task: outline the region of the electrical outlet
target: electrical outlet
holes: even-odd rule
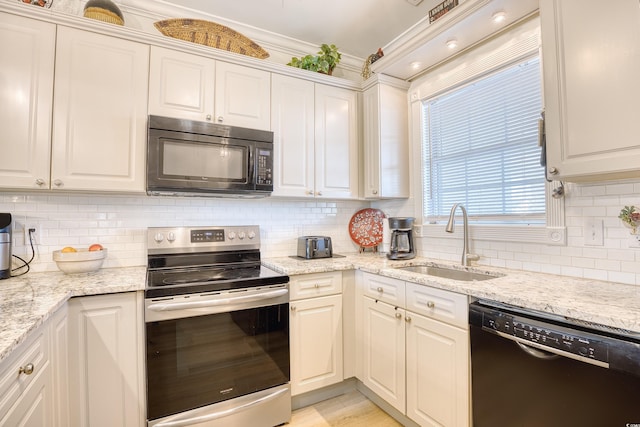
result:
[[[591,218],[586,220],[584,228],[584,244],[590,246],[604,246],[603,229],[603,220]]]
[[[31,244],[30,242],[32,241],[34,245],[38,244],[39,239],[38,230],[37,226],[34,224],[26,223],[24,226],[24,242],[25,246],[29,246]],[[31,232],[30,234],[30,230],[34,230]],[[30,236],[31,233],[31,237]]]
[[[628,247],[631,248],[636,249],[640,249],[640,235],[634,234],[630,234],[628,240]]]

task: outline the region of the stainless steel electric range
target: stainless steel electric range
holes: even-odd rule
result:
[[[213,226],[184,228],[148,228],[148,264],[145,297],[147,424],[154,427],[183,426],[214,427],[231,425],[271,427],[287,422],[291,415],[289,340],[289,302],[288,277],[260,265],[260,231],[258,226]]]

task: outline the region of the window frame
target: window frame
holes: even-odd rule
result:
[[[419,220],[414,230],[419,237],[456,238],[451,234],[443,232],[444,224],[440,222],[433,224],[427,222],[423,211],[424,201],[422,152],[423,102],[505,68],[539,56],[542,69],[542,58],[540,50],[540,30],[539,19],[535,17],[512,28],[477,46],[471,48],[428,70],[412,83],[410,90],[411,113],[410,122],[413,151],[413,161],[412,168],[417,172],[412,174],[415,201],[414,214]],[[564,198],[552,198],[553,190],[562,184],[557,181],[545,183],[545,225],[507,224],[470,224],[469,228],[473,239],[556,245],[567,245],[564,207]]]

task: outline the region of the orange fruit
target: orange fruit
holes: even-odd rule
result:
[[[77,252],[77,250],[75,248],[67,246],[68,247],[64,247],[61,251],[62,253],[66,253]]]

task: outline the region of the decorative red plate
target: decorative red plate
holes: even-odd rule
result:
[[[369,247],[373,247],[379,245],[383,239],[383,220],[386,216],[380,209],[366,208],[355,213],[352,217],[349,224],[349,233],[352,240],[362,248]]]

